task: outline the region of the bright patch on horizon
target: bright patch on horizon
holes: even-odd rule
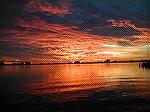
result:
[[[101,45],[105,47],[109,47],[116,48],[120,46],[116,45],[104,44],[105,45]]]
[[[104,54],[117,55],[121,55],[123,53],[118,52],[106,51],[102,52],[97,52],[97,54]]]

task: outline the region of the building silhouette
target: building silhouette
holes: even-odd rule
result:
[[[30,65],[32,63],[30,61],[26,61],[25,63],[24,61],[25,65]]]
[[[75,61],[74,64],[80,64],[80,61]]]
[[[103,62],[107,63],[110,63],[111,61],[108,59]]]
[[[4,62],[2,61],[0,61],[0,65],[4,65]]]

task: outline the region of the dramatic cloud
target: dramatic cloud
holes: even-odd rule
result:
[[[108,58],[114,60],[142,59],[146,59],[149,54],[149,39],[150,30],[148,25],[148,21],[146,17],[148,16],[147,9],[148,8],[146,4],[147,0],[134,0],[129,2],[129,0],[125,1],[113,0],[71,0],[29,0],[23,1],[15,0],[13,1],[9,0],[3,1],[2,5],[2,19],[0,19],[0,58],[4,60],[26,60],[37,61],[60,62],[72,62],[76,60],[85,61],[102,61]]]

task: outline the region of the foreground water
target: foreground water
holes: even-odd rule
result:
[[[18,66],[20,65],[12,66],[0,66],[0,96],[3,97],[2,103],[5,104],[43,104],[47,103],[51,104],[58,103],[64,103],[80,102],[84,101],[93,102],[99,102],[99,104],[97,103],[99,109],[104,108],[99,106],[103,103],[106,103],[112,101],[119,101],[119,106],[125,106],[124,102],[132,103],[140,102],[140,109],[150,110],[149,102],[150,96],[150,80],[149,69],[145,69],[139,68],[138,63],[114,63],[112,64],[78,64],[46,65],[34,65]],[[134,105],[134,107],[139,109],[139,105]],[[115,106],[117,109],[118,103]],[[86,105],[87,103],[82,103]]]

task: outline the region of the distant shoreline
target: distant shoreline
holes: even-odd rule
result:
[[[69,65],[69,64],[73,65],[86,64],[106,64],[119,63],[131,63],[142,62],[144,61],[121,61],[117,62],[108,62],[110,63],[104,62],[91,62],[83,63],[85,62],[81,63],[83,62],[79,63],[35,63],[31,64],[33,63],[29,64],[6,64],[0,65],[1,66],[18,66],[18,65],[22,66],[35,65],[56,65],[65,64]]]

